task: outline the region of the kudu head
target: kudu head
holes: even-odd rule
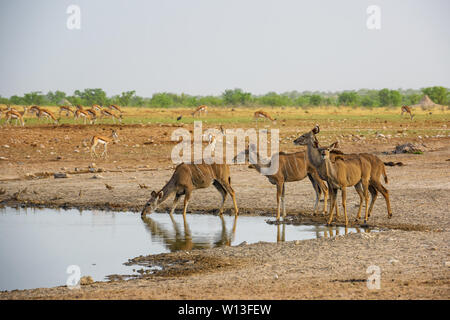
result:
[[[318,141],[316,137],[316,133],[317,135],[320,131],[320,128],[318,124],[316,124],[314,128],[310,131],[302,135],[295,140],[294,139],[294,144],[297,145],[307,145],[311,143],[311,144],[317,148],[318,146]]]
[[[157,208],[162,202],[161,200],[163,196],[163,192],[162,190],[157,193],[154,191],[152,191],[150,199],[148,200],[143,209],[141,213],[141,216],[145,216],[147,214],[151,213],[157,209]]]

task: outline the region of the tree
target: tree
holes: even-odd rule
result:
[[[105,91],[99,88],[95,88],[97,89],[86,89],[83,91],[77,90],[74,92],[74,96],[77,97],[81,98],[81,104],[87,105],[91,105],[95,104],[104,105],[108,104],[109,100],[106,95]]]
[[[49,91],[46,96],[47,100],[53,105],[64,104],[64,100],[66,99],[66,93],[58,90],[53,93],[52,91]]]
[[[449,90],[441,86],[433,86],[435,87],[430,87],[422,89],[422,92],[430,97],[431,100],[436,103],[439,104],[443,105],[447,103],[447,96],[449,92]]]
[[[165,108],[173,104],[173,100],[168,93],[154,93],[151,99],[151,104],[158,107]]]
[[[359,97],[357,93],[353,91],[346,91],[348,92],[343,92],[338,95],[338,103],[339,105],[352,106],[357,104],[359,99]]]
[[[224,103],[228,105],[232,105],[239,104],[244,105],[251,101],[251,93],[247,92],[243,92],[242,89],[237,88],[233,90],[227,89],[222,95],[222,96]]]
[[[124,106],[129,106],[130,102],[135,95],[135,90],[131,91],[122,92],[118,99],[119,101],[119,105]]]
[[[321,96],[317,94],[313,94],[312,96],[311,94],[310,100],[310,104],[315,106],[319,106],[322,102],[322,98]]]

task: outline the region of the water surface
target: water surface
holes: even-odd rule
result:
[[[179,214],[172,216],[161,213],[154,213],[142,219],[139,214],[128,212],[89,211],[46,209],[24,209],[2,208],[0,212],[0,290],[24,289],[65,285],[69,275],[66,271],[69,265],[78,265],[81,271],[81,276],[90,275],[96,281],[103,281],[108,274],[136,274],[133,270],[142,267],[122,265],[129,259],[142,255],[155,254],[179,250],[188,250],[240,244],[245,241],[250,244],[261,241],[272,242],[310,239],[346,233],[343,227],[276,225],[266,223],[268,217],[254,216],[242,216],[237,219],[232,216],[218,216],[195,214],[188,214],[186,220]],[[348,228],[348,232],[359,232],[358,228]]]

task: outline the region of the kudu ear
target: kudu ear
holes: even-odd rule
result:
[[[152,197],[156,197],[157,195],[155,191],[152,191],[151,194]]]
[[[163,196],[163,191],[162,190],[157,194],[159,195],[157,195],[160,200]]]
[[[312,131],[314,134],[318,134],[320,132],[320,128],[318,124],[316,124],[314,128],[313,127]]]
[[[339,143],[337,141],[333,143],[328,147],[330,148],[327,148],[331,151],[338,148],[339,147]]]

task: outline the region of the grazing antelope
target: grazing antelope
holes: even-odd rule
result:
[[[144,207],[141,214],[142,216],[152,212],[171,195],[175,194],[174,201],[170,213],[173,213],[181,196],[184,195],[184,203],[183,214],[185,217],[188,204],[193,190],[206,188],[213,184],[216,189],[222,194],[222,203],[218,213],[222,216],[225,201],[228,194],[230,194],[233,200],[235,216],[239,215],[236,202],[235,193],[231,186],[231,182],[229,166],[225,164],[208,164],[204,163],[198,164],[190,164],[182,163],[177,166],[171,178],[159,192],[152,191],[151,197],[147,202]]]
[[[91,109],[84,110],[89,114],[90,119],[90,123],[92,124],[96,122],[97,118],[97,112],[93,109],[95,108],[91,108]]]
[[[54,124],[56,124],[60,121],[54,116],[54,114],[50,111],[46,109],[40,108],[39,109],[38,117],[41,118],[45,118],[49,119],[49,120],[54,122]]]
[[[123,112],[119,106],[111,104],[111,106],[110,104],[108,108],[111,110],[116,111],[118,111],[121,115]]]
[[[103,144],[104,148],[104,150],[101,156],[101,158],[104,154],[106,159],[107,155],[107,145],[112,141],[116,142],[118,139],[118,135],[115,130],[112,130],[111,134],[111,138],[109,138],[102,136],[96,136],[98,135],[93,136],[92,140],[91,141],[91,149],[90,147],[91,154],[91,158],[93,153],[96,157],[97,155],[95,151],[96,146],[99,144]]]
[[[18,123],[19,121],[23,127],[25,123],[24,122],[23,115],[25,112],[22,114],[19,112],[15,110],[7,110],[5,114],[6,122],[4,123],[10,123],[8,122],[12,119],[15,119],[16,121],[16,127]]]
[[[59,106],[59,118],[61,118],[61,114],[64,112],[67,118],[68,117],[70,116],[70,114],[74,114],[74,111],[68,106],[62,105],[64,106]]]
[[[410,115],[410,119],[412,120],[414,116],[412,113],[411,108],[408,106],[405,105],[401,107],[401,115],[403,116],[404,113],[406,113]]]
[[[326,213],[328,190],[324,181],[319,176],[315,168],[307,165],[306,156],[305,152],[288,153],[280,152],[272,156],[270,163],[266,164],[261,164],[261,157],[256,150],[256,146],[252,144],[244,152],[247,161],[248,161],[250,153],[256,154],[257,158],[257,164],[250,166],[262,174],[262,168],[269,168],[274,161],[278,160],[278,171],[272,175],[266,175],[270,183],[277,186],[277,222],[280,218],[281,205],[284,219],[286,215],[285,202],[285,183],[300,181],[307,177],[308,177],[311,182],[316,194],[316,200],[314,210],[316,215],[318,212],[318,205],[322,192],[324,196],[324,204],[323,213]],[[240,155],[239,153],[234,159],[234,162]]]
[[[207,114],[208,111],[208,107],[206,105],[202,105],[198,107],[197,107],[195,111],[192,114],[192,115],[194,118],[197,113],[199,117],[202,113]]]
[[[107,117],[111,117],[113,120],[114,125],[117,118],[121,124],[122,118],[122,114],[121,114],[118,116],[106,109],[102,109],[101,112],[101,118]]]
[[[79,110],[84,110],[84,107],[81,105],[76,105],[76,109]]]
[[[82,109],[77,109],[74,114],[74,119],[77,120],[79,118],[83,118],[84,124],[86,124],[86,120],[89,119],[90,121],[90,116],[88,112],[86,110]]]
[[[273,119],[268,113],[261,110],[254,112],[254,119],[257,123],[260,117],[261,118],[265,120],[267,119],[273,122],[277,120],[275,119]]]
[[[363,158],[370,163],[370,170],[369,191],[371,194],[372,198],[368,213],[368,217],[370,217],[376,199],[379,191],[384,196],[386,203],[388,214],[388,218],[391,218],[392,214],[388,190],[379,182],[382,175],[386,184],[388,180],[385,169],[385,164],[375,155],[365,153],[357,154],[343,154],[342,152],[332,149],[330,155],[332,163],[336,157],[344,158],[352,158],[359,157]],[[317,151],[319,144],[316,135],[321,131],[317,124],[311,131],[302,135],[294,141],[294,144],[299,145],[307,145],[307,160],[316,168],[320,165],[320,156]],[[357,219],[360,218],[362,202],[364,196],[363,191],[358,184],[355,188],[360,198],[360,207],[358,212]],[[322,179],[327,180],[327,178],[323,171],[317,170]],[[336,214],[338,217],[338,211],[336,205]]]
[[[102,108],[100,105],[94,104],[92,107],[92,109],[96,111],[101,112]]]

